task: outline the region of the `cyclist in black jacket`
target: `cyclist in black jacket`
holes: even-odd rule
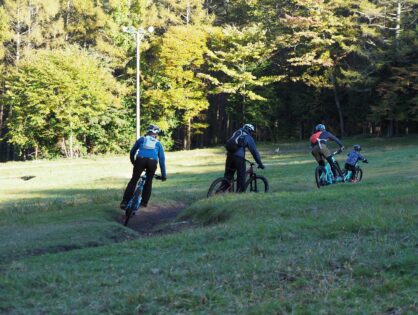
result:
[[[243,127],[233,133],[232,137],[228,140],[226,145],[227,151],[227,156],[225,164],[225,170],[224,177],[230,180],[232,180],[234,176],[235,172],[237,172],[237,192],[243,192],[245,185],[245,175],[246,171],[245,156],[245,150],[247,147],[250,151],[259,168],[264,169],[265,167],[261,161],[260,155],[256,147],[255,142],[252,135],[255,131],[254,125],[250,124],[245,124]]]

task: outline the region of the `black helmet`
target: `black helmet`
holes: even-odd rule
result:
[[[246,125],[245,123],[243,127],[242,127],[247,133],[251,134],[255,132],[255,127],[251,124],[247,123]]]
[[[158,127],[159,126],[153,125],[149,125],[146,130],[147,130],[147,133],[150,133],[159,134],[160,130]]]
[[[359,144],[355,144],[353,147],[355,151],[361,151],[361,146]]]

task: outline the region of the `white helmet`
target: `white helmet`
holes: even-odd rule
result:
[[[243,127],[242,127],[246,132],[251,134],[255,132],[255,127],[251,124],[247,123],[246,125],[245,123]]]
[[[148,134],[149,133],[159,134],[160,130],[158,127],[159,126],[153,125],[149,125],[146,130],[147,130]]]

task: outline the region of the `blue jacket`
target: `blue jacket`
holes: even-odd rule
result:
[[[357,151],[353,150],[347,154],[348,158],[347,158],[345,163],[350,165],[355,166],[356,164],[359,160],[363,161],[366,160],[364,156],[363,156]]]
[[[256,147],[255,142],[252,136],[246,132],[243,128],[240,129],[235,132],[241,131],[242,135],[239,139],[239,143],[240,147],[239,148],[233,155],[245,158],[245,149],[247,146],[257,164],[262,164],[261,160],[260,155]]]
[[[163,147],[159,141],[155,137],[148,135],[141,137],[136,141],[130,152],[130,159],[133,165],[135,161],[135,156],[142,158],[150,158],[159,161],[160,168],[162,177],[166,177],[165,156]]]

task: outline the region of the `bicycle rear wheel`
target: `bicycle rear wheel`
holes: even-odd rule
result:
[[[264,176],[256,175],[257,176],[251,178],[246,182],[244,191],[247,192],[268,192],[269,188],[269,184],[267,180]]]
[[[224,177],[221,177],[212,182],[212,183],[208,191],[207,196],[208,198],[214,195],[219,194],[234,192],[234,186],[228,179]]]
[[[326,170],[325,168],[321,166],[317,166],[315,170],[315,179],[317,187],[318,188],[319,188],[324,185],[324,184],[326,181],[325,177],[326,175]]]

